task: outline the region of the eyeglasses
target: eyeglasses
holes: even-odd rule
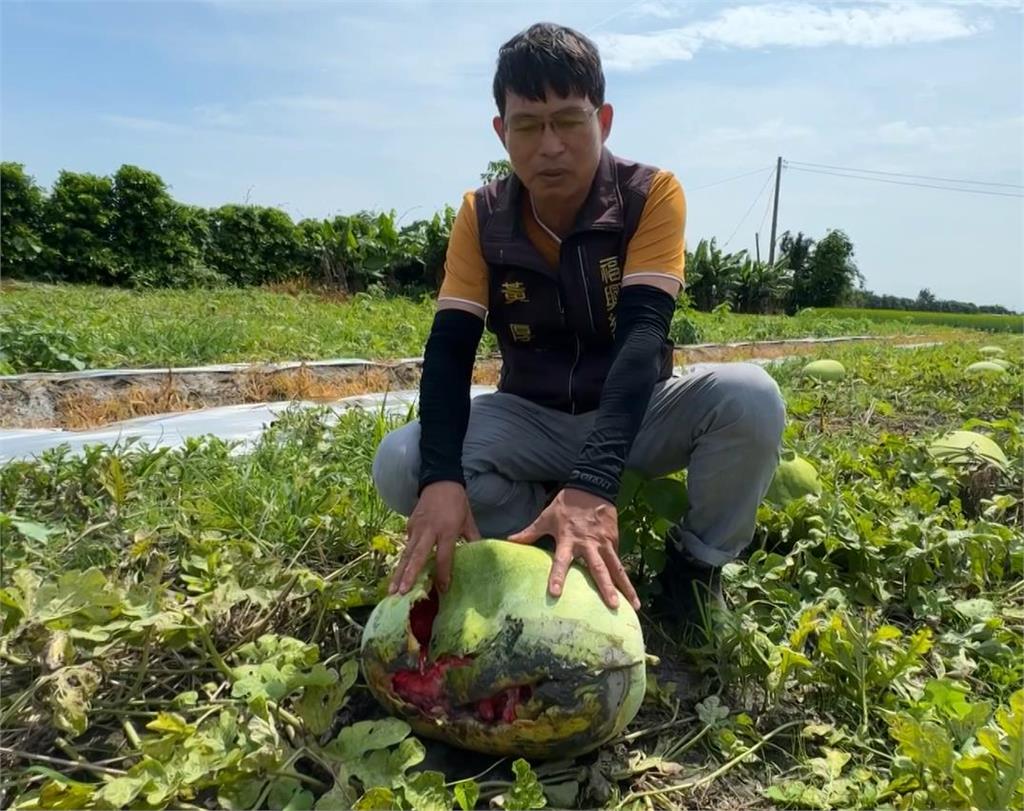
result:
[[[549,124],[554,132],[564,138],[570,138],[581,134],[599,108],[595,108],[588,111],[581,109],[566,109],[553,114],[549,120],[537,116],[519,115],[510,118],[506,126],[509,134],[522,141],[538,140],[542,137],[545,127],[545,123]]]

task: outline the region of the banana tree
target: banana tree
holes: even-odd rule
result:
[[[781,259],[770,265],[766,262],[759,262],[747,256],[740,266],[734,295],[736,310],[742,313],[766,313],[777,309],[785,299],[791,286],[791,275],[786,258]]]
[[[332,221],[308,219],[300,222],[299,227],[309,270],[323,283],[346,294],[350,291],[349,282],[349,255],[355,246],[355,237],[346,229],[338,229]]]
[[[687,292],[697,310],[710,311],[720,304],[730,302],[739,279],[739,273],[747,251],[729,254],[718,248],[713,237],[711,240],[701,240],[694,252],[688,254],[686,265]]]

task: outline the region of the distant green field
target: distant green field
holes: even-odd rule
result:
[[[222,362],[318,359],[340,357],[386,359],[421,355],[433,320],[434,304],[428,295],[420,298],[359,294],[341,301],[307,292],[288,294],[260,288],[228,288],[212,290],[130,290],[67,284],[6,283],[0,296],[0,374],[104,367],[189,365]],[[808,310],[796,316],[696,312],[679,308],[673,320],[670,337],[680,346],[706,342],[759,341],[813,337],[921,333],[921,325],[883,310]],[[985,316],[953,316],[959,325],[985,329]],[[496,349],[492,334],[485,333],[481,353]]]
[[[864,318],[879,322],[898,322],[918,324],[931,324],[950,327],[964,328],[996,332],[1024,332],[1024,316],[1016,315],[976,314],[853,308],[820,308],[815,311],[821,314],[828,314],[838,318]]]

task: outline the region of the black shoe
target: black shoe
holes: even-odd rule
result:
[[[724,610],[725,606],[721,583],[720,569],[699,561],[692,557],[671,534],[666,539],[666,565],[656,579],[661,590],[652,601],[653,617],[671,626],[676,630],[684,643],[689,646],[700,646],[710,641],[712,630],[713,609]]]

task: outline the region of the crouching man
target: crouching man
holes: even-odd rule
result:
[[[507,151],[514,174],[466,194],[454,224],[434,321],[425,349],[418,420],[391,432],[382,442],[372,468],[376,486],[388,506],[409,517],[407,543],[391,583],[391,592],[406,593],[436,548],[438,588],[448,589],[455,540],[488,537],[529,544],[550,535],[556,550],[547,588],[557,598],[569,567],[576,558],[586,566],[606,603],[615,608],[621,595],[639,609],[638,597],[618,556],[617,493],[626,467],[651,478],[687,468],[690,510],[666,540],[667,564],[661,577],[662,603],[684,627],[698,621],[702,599],[720,599],[718,570],[751,543],[757,509],[777,464],[786,413],[777,385],[759,366],[737,363],[674,377],[669,326],[684,277],[685,196],[673,173],[612,155],[605,145],[613,120],[598,52],[590,40],[571,29],[542,23],[519,34],[501,47],[492,89],[498,111],[492,126]],[[469,398],[474,358],[485,324],[495,335],[503,360],[498,392]]]

